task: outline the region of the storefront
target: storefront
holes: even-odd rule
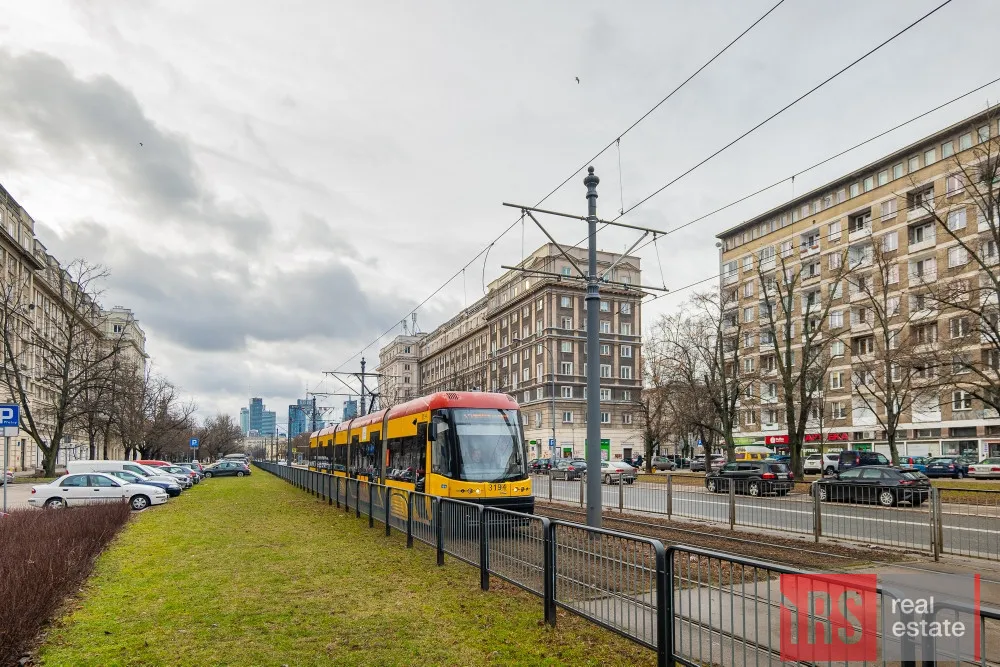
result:
[[[941,456],[964,456],[979,459],[979,440],[944,440],[941,444]]]

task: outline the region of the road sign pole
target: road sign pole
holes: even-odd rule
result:
[[[597,186],[600,180],[594,173],[593,167],[589,167],[584,182],[587,188],[588,214],[588,266],[586,303],[587,347],[586,388],[587,392],[586,407],[587,422],[585,459],[587,469],[590,473],[580,485],[586,484],[587,512],[587,526],[600,528],[602,524],[601,453],[600,394],[599,317],[600,300],[597,261]]]
[[[5,433],[4,440],[3,473],[4,474],[3,485],[3,513],[7,513],[7,488],[8,484],[6,474],[7,476],[8,462],[9,438]]]

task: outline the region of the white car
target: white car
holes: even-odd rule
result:
[[[973,478],[987,479],[990,478],[1000,478],[1000,458],[996,457],[990,457],[968,467],[968,477]]]
[[[803,473],[808,474],[832,473],[837,471],[839,467],[839,453],[831,453],[819,454],[818,453],[808,455],[803,465]]]
[[[629,484],[633,483],[636,478],[636,473],[635,468],[621,461],[612,461],[602,460],[601,465],[602,483],[609,484],[622,480]]]
[[[166,483],[179,483],[178,477],[160,471],[154,467],[146,466],[130,461],[112,461],[96,460],[84,461],[70,461],[67,466],[67,474],[79,474],[93,472],[107,472],[113,470],[123,470],[148,479],[155,482]]]
[[[32,486],[28,504],[35,507],[58,508],[104,502],[127,501],[134,510],[141,510],[153,505],[167,503],[168,494],[161,488],[139,484],[130,484],[105,473],[68,474],[48,484]]]

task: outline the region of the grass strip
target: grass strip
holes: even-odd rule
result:
[[[407,551],[403,536],[384,537],[382,525],[369,530],[366,518],[357,519],[261,471],[248,478],[212,479],[161,508],[143,512],[102,557],[75,607],[51,633],[39,656],[44,665],[392,665],[435,664],[461,665],[654,664],[654,653],[561,610],[556,629],[544,626],[540,599],[494,579],[489,592],[479,590],[478,571],[449,557],[445,568],[436,568],[433,551],[421,545]]]

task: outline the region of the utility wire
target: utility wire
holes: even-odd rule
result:
[[[786,0],[780,0],[738,35],[694,72],[629,126],[613,140],[575,170],[533,206],[538,207],[563,187],[580,172],[643,121],[699,74],[778,8]],[[485,247],[408,313],[407,316],[418,310],[439,293],[468,267],[485,254],[520,222],[521,218],[516,219]],[[394,325],[378,336],[335,368],[338,370],[357,357],[392,331],[396,325]],[[485,279],[485,258],[483,271]]]

